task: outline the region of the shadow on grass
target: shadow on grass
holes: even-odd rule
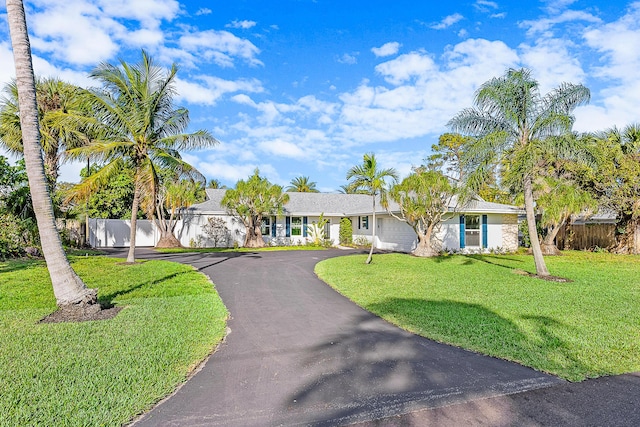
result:
[[[464,257],[478,261],[504,268],[511,270],[515,270],[515,268],[509,264],[503,263],[506,261],[521,263],[526,262],[521,259],[504,256],[491,255],[469,254],[464,255]]]
[[[323,365],[322,373],[311,376],[305,386],[290,398],[304,407],[326,406],[333,409],[331,421],[326,424],[356,422],[367,413],[369,419],[403,413],[423,408],[447,405],[494,394],[506,394],[525,390],[533,384],[554,383],[558,380],[520,365],[466,351],[461,348],[443,344],[402,331],[367,314],[356,320],[340,334],[332,337],[324,344],[309,349],[303,362],[305,369],[311,372],[318,366]],[[477,350],[483,346],[520,349],[530,348],[532,339],[511,321],[480,305],[448,301],[435,301],[393,298],[366,308],[379,315],[396,319],[409,330],[430,330],[433,336],[447,342],[468,343]],[[558,338],[548,329],[544,329],[542,346],[558,342]],[[530,319],[535,322],[543,319]]]

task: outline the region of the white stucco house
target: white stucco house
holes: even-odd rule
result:
[[[344,217],[351,219],[354,240],[372,239],[372,199],[369,195],[321,193],[305,193],[289,192],[290,201],[284,206],[283,215],[265,218],[262,227],[263,236],[267,244],[282,245],[303,244],[308,240],[307,226],[318,222],[321,213],[328,222],[325,227],[325,238],[330,239],[335,246],[339,243],[339,222]],[[515,206],[492,203],[477,199],[459,208],[453,202],[436,233],[434,243],[439,249],[452,251],[475,252],[494,250],[515,251],[518,245],[518,215],[523,212]],[[183,219],[176,227],[176,235],[184,246],[198,245],[206,247],[215,246],[202,230],[209,218],[216,217],[224,220],[230,237],[224,246],[243,245],[245,230],[242,223],[230,215],[220,204],[226,189],[206,189],[207,199],[202,203],[194,205],[187,209]],[[390,215],[378,202],[376,214],[376,248],[404,252],[411,252],[417,244],[417,237],[410,226]],[[128,221],[112,220],[90,220],[91,244],[96,247],[128,246],[129,232]],[[154,246],[159,235],[150,221],[139,221],[137,238],[138,246]],[[398,205],[391,204],[388,210],[398,213]]]

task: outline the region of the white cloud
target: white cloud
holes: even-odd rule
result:
[[[401,44],[397,42],[388,42],[378,48],[374,47],[371,50],[376,57],[381,57],[393,55],[397,54]]]
[[[483,0],[478,0],[474,3],[474,7],[479,10],[483,12],[487,12],[490,9],[496,9],[499,7],[497,3],[493,1]]]
[[[215,77],[203,75],[199,75],[186,80],[177,77],[176,81],[177,91],[179,95],[177,100],[182,100],[192,104],[209,105],[214,105],[222,97],[227,94],[239,92],[259,93],[263,91],[261,83],[255,79],[230,81]]]
[[[260,51],[255,45],[246,39],[242,39],[226,31],[207,30],[205,31],[187,33],[180,37],[179,42],[180,47],[187,50],[195,55],[201,60],[213,61],[218,65],[224,67],[232,67],[234,64],[234,57],[238,57],[242,59],[250,65],[255,66],[264,64],[256,58]]]
[[[427,54],[420,52],[414,52],[401,55],[395,59],[375,66],[375,71],[383,76],[387,82],[396,85],[401,84],[415,77],[421,76],[437,68],[434,60]]]
[[[241,21],[235,20],[230,23],[224,26],[228,28],[243,29],[249,29],[255,26],[256,22],[255,21],[243,20]]]
[[[567,10],[558,15],[546,18],[542,18],[538,20],[528,20],[520,22],[520,26],[524,28],[528,28],[527,35],[532,36],[540,33],[544,33],[556,25],[569,22],[582,21],[592,23],[600,23],[602,19],[587,12],[583,11]]]
[[[358,53],[356,53],[350,54],[346,53],[341,56],[337,58],[337,62],[341,63],[346,64],[352,65],[357,63],[357,57]]]
[[[580,83],[586,83],[586,74],[581,65],[577,57],[570,52],[571,43],[558,39],[546,39],[542,38],[534,45],[523,44],[519,47],[521,52],[521,60],[524,66],[531,69],[535,78],[540,84],[541,93],[546,93],[555,88],[563,82]]]
[[[456,13],[443,18],[439,23],[433,24],[430,27],[430,28],[438,30],[449,28],[451,26],[465,18],[461,15],[462,14]]]
[[[257,144],[257,147],[264,152],[275,156],[298,159],[302,159],[308,156],[309,154],[294,143],[285,141],[280,139],[276,139],[274,140],[262,141]]]
[[[210,15],[212,12],[213,11],[209,8],[205,8],[207,7],[198,9],[196,13],[194,13],[198,16],[206,15]]]

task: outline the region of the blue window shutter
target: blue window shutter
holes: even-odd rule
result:
[[[290,237],[291,235],[291,219],[288,215],[286,218],[286,237]]]
[[[464,215],[460,215],[460,248],[463,249],[465,248],[465,217]]]
[[[277,230],[276,226],[277,226],[276,222],[276,218],[275,216],[271,218],[272,223],[271,224],[271,233],[272,237],[276,238],[276,230]]]
[[[305,216],[303,218],[303,223],[302,227],[303,227],[302,233],[303,237],[307,237],[307,230],[308,218],[309,217]]]
[[[482,246],[483,248],[487,248],[488,244],[487,227],[488,218],[486,214],[485,214],[483,215],[482,216]]]

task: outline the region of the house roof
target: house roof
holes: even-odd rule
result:
[[[284,207],[284,215],[317,216],[323,213],[326,217],[368,215],[372,209],[372,201],[371,196],[362,194],[316,193],[288,192],[289,201]],[[470,213],[497,213],[520,214],[522,210],[514,206],[488,202],[481,199],[474,199],[461,208],[456,208],[457,200],[455,197],[450,204],[449,210]],[[227,214],[226,210],[220,203],[226,191],[225,189],[206,189],[207,198],[205,202],[191,206],[189,210],[194,213],[205,214]],[[376,202],[376,213],[385,213],[386,211],[381,205],[378,198]],[[395,202],[390,202],[389,210],[393,212],[399,212],[399,207]]]

